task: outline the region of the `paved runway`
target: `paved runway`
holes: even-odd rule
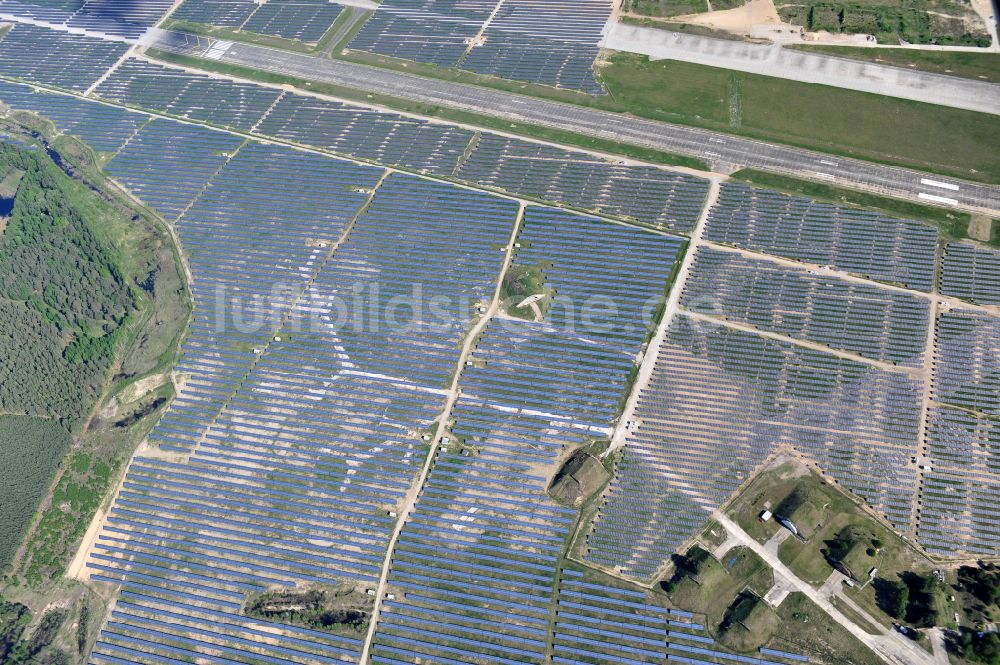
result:
[[[257,69],[476,113],[519,123],[531,124],[698,158],[720,169],[730,166],[754,168],[913,200],[975,209],[993,215],[1000,215],[1000,188],[899,168],[758,141],[705,130],[643,119],[469,85],[438,80],[352,63],[318,58],[250,44],[221,43],[212,48],[210,39],[174,32],[160,32],[146,43],[167,51],[196,55],[209,51],[215,60]]]
[[[1000,114],[1000,85],[957,77],[930,73],[827,55],[787,49],[779,45],[765,45],[672,32],[658,29],[617,23],[601,44],[610,49],[647,55],[654,59],[668,59],[717,67],[809,83],[814,83],[992,114]]]

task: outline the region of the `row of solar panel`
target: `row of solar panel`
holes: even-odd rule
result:
[[[172,201],[184,211],[175,222],[193,274],[197,325],[191,329],[181,370],[190,376],[151,439],[190,456],[180,463],[139,460],[130,470],[89,566],[102,577],[124,580],[123,600],[134,588],[183,604],[180,615],[236,614],[243,594],[277,585],[370,581],[376,579],[397,509],[428,452],[421,433],[429,430],[447,398],[443,387],[457,360],[460,340],[480,304],[491,297],[504,257],[497,249],[508,242],[519,206],[503,199],[398,173],[387,178],[377,169],[283,148],[250,142],[229,155],[192,204]],[[95,650],[95,663],[114,658],[145,660],[171,655],[210,660],[221,652],[229,662],[324,662],[357,658],[358,638],[313,638],[290,625],[266,624],[269,640],[259,644],[229,621],[222,630],[199,620],[149,622],[151,609],[126,604],[107,625]],[[376,307],[379,292],[391,298],[417,281],[428,299],[447,299],[469,305],[436,313],[435,325],[413,310],[395,327],[352,329],[355,312]],[[237,304],[214,293],[220,290],[279,315],[260,331],[230,331]],[[188,416],[197,436],[178,436],[171,428],[176,407],[207,401],[189,388],[199,381],[223,401]],[[203,367],[240,381],[219,386]],[[157,176],[131,171],[134,186]],[[153,122],[184,130],[209,131],[160,120]],[[287,288],[266,292],[272,281],[284,281]],[[348,297],[361,284],[363,298]],[[233,356],[241,366],[230,372]],[[151,629],[140,637],[135,627]],[[349,309],[340,319],[337,306]]]
[[[27,21],[37,21],[90,31],[117,38],[133,40],[137,39],[164,16],[172,6],[171,0],[68,0],[64,1],[30,0],[0,0],[0,12]]]
[[[586,155],[490,134],[478,134],[459,128],[238,82],[204,76],[133,58],[122,63],[97,87],[97,95],[117,103],[168,113],[179,117],[326,149],[392,166],[424,170],[548,202],[564,204],[663,228],[684,231],[692,229],[707,195],[707,181],[653,167],[613,164]],[[3,84],[2,93],[10,104],[50,116],[66,131],[76,133],[99,150],[115,152],[146,120],[142,115],[62,96],[30,92],[27,88]],[[41,83],[61,84],[42,73],[14,72]],[[177,183],[165,177],[163,188],[149,182],[148,187],[162,189],[162,196],[169,196]],[[230,136],[205,133],[205,140],[224,144],[234,141]],[[209,170],[221,155],[212,154],[196,168]],[[160,210],[168,217],[175,216],[178,210],[173,207]],[[0,63],[2,67],[4,42],[0,42]]]
[[[862,282],[851,282],[835,277],[818,275],[807,269],[783,266],[766,259],[745,257],[739,253],[702,246],[698,249],[681,298],[682,306],[695,313],[753,326],[758,329],[828,346],[875,360],[915,367],[922,365],[929,324],[929,300],[918,296],[890,290]]]
[[[594,76],[593,67],[603,30],[611,15],[612,5],[606,0],[587,0],[583,2],[508,0],[499,3],[494,0],[458,3],[453,0],[389,0],[383,2],[349,44],[350,48],[446,67],[458,67],[482,74],[579,90],[595,94],[605,92]]]
[[[544,494],[549,476],[565,452],[607,432],[646,332],[641,324],[643,304],[661,297],[681,242],[677,239],[551,210],[527,208],[510,274],[535,268],[535,286],[551,298],[540,321],[494,319],[484,331],[459,378],[460,396],[450,417],[453,443],[439,453],[413,513],[403,530],[393,557],[389,583],[396,597],[380,619],[374,639],[371,661],[391,663],[451,662],[485,659],[494,662],[542,663],[546,658],[546,629],[559,556],[576,511],[556,505]],[[590,295],[618,305],[612,316],[597,316],[595,330],[583,325],[570,330],[575,321],[565,305],[580,302]],[[437,547],[446,538],[449,547]]]
[[[673,552],[716,507],[779,445],[788,444],[813,458],[825,470],[903,528],[909,527],[916,483],[915,466],[910,463],[920,424],[921,383],[908,376],[717,324],[705,325],[681,315],[672,324],[658,356],[649,385],[640,393],[634,419],[641,424],[628,435],[626,452],[588,540],[590,560],[647,581],[663,563],[663,552]],[[884,469],[877,481],[871,479],[870,468]]]
[[[243,31],[312,43],[318,42],[334,23],[343,9],[343,5],[326,0],[269,0],[263,3],[252,0],[185,0],[171,16],[172,19],[232,28]]]

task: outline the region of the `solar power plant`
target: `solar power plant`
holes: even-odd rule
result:
[[[451,174],[473,137],[472,131],[448,125],[433,123],[388,112],[377,111],[302,95],[285,94],[266,115],[254,131],[259,134],[335,151],[362,159],[377,161],[388,166],[397,166],[430,171],[441,174]]]
[[[196,307],[177,370],[184,374],[184,387],[149,439],[163,448],[187,452],[196,445],[210,420],[230,397],[257,359],[257,354],[279,329],[301,290],[368,197],[367,191],[377,183],[383,171],[284,148],[249,143],[232,158],[175,225],[193,274],[191,287]]]
[[[965,299],[983,305],[1000,305],[1000,251],[979,246],[969,242],[952,242],[945,247],[941,279],[941,293]]]
[[[588,560],[639,580],[649,580],[665,562],[664,553],[675,551],[778,445],[785,443],[815,459],[824,470],[889,518],[899,528],[909,528],[917,478],[912,461],[920,425],[920,383],[902,372],[890,371],[714,323],[691,320],[681,315],[672,322],[647,388],[641,391],[634,418],[640,425],[628,434],[624,455],[588,539]],[[872,477],[871,468],[883,470],[879,478]]]
[[[144,460],[134,463],[89,564],[96,578],[123,582],[122,595],[94,650],[94,662],[185,660],[238,663],[357,662],[360,639],[240,616],[240,601],[247,592],[314,583],[370,584],[377,578],[394,520],[389,513],[405,495],[428,450],[422,437],[446,403],[443,387],[459,358],[460,340],[476,311],[471,306],[431,320],[415,314],[403,329],[364,323],[370,335],[348,333],[356,320],[370,309],[368,300],[348,297],[359,283],[391,297],[418,281],[428,296],[473,304],[490,298],[504,260],[497,246],[508,243],[518,206],[496,197],[396,174],[385,179],[328,261],[310,253],[324,233],[335,236],[365,193],[351,193],[336,182],[321,188],[310,182],[301,186],[332,193],[344,215],[338,220],[274,236],[287,248],[270,256],[254,248],[221,266],[229,279],[248,282],[246,270],[270,262],[298,278],[301,296],[289,302],[290,315],[186,462]],[[201,233],[232,252],[247,245],[245,237],[296,218],[285,209],[261,228],[245,228],[256,220],[231,204],[252,190],[275,201],[286,194],[246,180],[259,170],[284,168],[289,180],[322,166],[294,163],[291,150],[251,144],[241,150],[210,188],[239,218]],[[322,160],[370,181],[376,170],[303,154],[304,160]],[[196,278],[212,264],[196,261],[191,264]],[[426,259],[434,253],[454,259],[440,264]],[[196,206],[180,220],[201,219]]]
[[[939,315],[935,337],[936,353],[933,376],[932,396],[937,401],[972,411],[996,417],[1000,415],[1000,354],[997,349],[1000,344],[1000,318],[979,312],[952,310]]]
[[[694,312],[752,326],[758,329],[824,345],[876,360],[917,367],[922,365],[929,321],[929,301],[919,296],[878,287],[871,283],[851,282],[835,277],[815,275],[808,269],[784,266],[765,259],[749,258],[732,251],[725,251],[702,246],[698,248],[681,300],[682,306]]]
[[[125,54],[129,47],[126,43],[115,42],[53,30],[33,25],[17,23],[0,40],[0,74],[36,83],[78,91],[84,91]]]
[[[241,137],[199,126],[161,119],[154,119],[143,127],[116,155],[106,166],[108,174],[129,189],[144,203],[153,208],[169,221],[173,221],[189,205],[228,158],[244,142]]]
[[[455,67],[464,55],[471,39],[477,36],[497,5],[497,0],[385,0],[377,9],[349,44],[348,48],[447,67]]]
[[[611,15],[612,3],[607,0],[503,0],[484,33],[485,44],[475,44],[461,64],[461,68],[488,75],[581,90],[594,94],[602,94],[604,90],[594,77],[593,68],[604,27]]]
[[[4,13],[10,14],[22,19],[35,20],[59,24],[64,23],[84,4],[84,0],[40,0],[35,2],[19,0],[0,0],[0,9]]]
[[[561,551],[576,511],[555,504],[544,491],[561,453],[607,432],[644,336],[642,304],[660,297],[682,241],[549,209],[527,208],[512,270],[544,264],[546,288],[555,294],[541,322],[495,317],[485,330],[459,379],[461,394],[451,415],[450,441],[439,449],[430,475],[394,550],[388,588],[400,591],[380,617],[372,649],[372,663],[479,662],[541,663],[545,660],[548,614]],[[568,307],[593,290],[617,304],[616,312],[572,333]],[[626,262],[641,269],[624,270]]]
[[[708,183],[702,179],[649,166],[614,164],[587,154],[400,115],[221,78],[210,77],[131,57],[115,69],[98,87],[95,94],[110,101],[327,150],[389,166],[425,171],[547,202],[561,204],[664,229],[691,232],[707,195]],[[85,119],[91,139],[103,129],[101,118],[118,118],[110,107],[67,98],[50,104],[73,109],[73,113]],[[39,107],[36,111],[55,121],[67,117],[56,109]],[[111,135],[96,148],[109,151],[120,146]],[[74,124],[72,131],[83,131]]]
[[[888,217],[874,212],[818,202],[805,198],[752,187],[739,183],[728,182],[723,185],[718,203],[712,208],[704,236],[706,240],[798,260],[861,275],[878,281],[897,283],[916,290],[930,292],[934,286],[936,248],[939,235],[936,228],[919,222]]]
[[[160,20],[173,4],[170,0],[0,0],[0,12],[22,19],[35,20],[67,26],[127,39],[137,39]]]
[[[932,470],[924,472],[921,489],[918,532],[920,543],[930,552],[951,557],[958,550],[979,555],[996,556],[1000,551],[1000,527],[997,523],[997,507],[1000,496],[1000,420],[942,404],[933,404],[928,419],[926,463]]]
[[[0,100],[15,110],[30,111],[51,120],[61,131],[80,138],[98,152],[115,152],[149,120],[147,115],[79,99],[66,95],[37,92],[28,86],[0,81]]]
[[[67,22],[67,26],[133,39],[137,39],[158,22],[170,9],[173,3],[169,0],[97,0],[88,0]]]
[[[603,583],[588,581],[584,574],[573,570],[563,569],[559,581],[551,663],[558,665],[577,665],[622,663],[635,664],[675,662],[697,665],[712,665],[719,662],[735,662],[753,665],[778,665],[807,662],[808,658],[798,654],[762,648],[760,657],[733,654],[717,644],[691,613],[650,603],[644,591],[622,588]]]
[[[312,43],[318,42],[341,13],[343,6],[326,0],[271,0],[260,5],[243,25],[242,30]]]
[[[192,73],[133,58],[121,64],[97,87],[96,94],[108,100],[226,127],[231,127],[246,131],[252,129],[283,93],[279,90]]]
[[[707,196],[708,182],[698,178],[653,167],[614,164],[590,155],[494,134],[480,133],[470,153],[455,172],[456,177],[523,196],[566,205],[639,222],[659,228],[687,232],[693,230]]]
[[[260,5],[252,0],[186,0],[169,16],[173,20],[180,20],[206,24],[215,26],[237,28],[243,25]]]

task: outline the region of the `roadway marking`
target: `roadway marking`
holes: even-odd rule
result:
[[[835,178],[835,176],[831,174],[822,172],[816,172],[816,175],[820,177],[832,180],[836,179]]]
[[[832,161],[826,160],[822,160],[822,159],[818,161],[822,164],[830,166],[837,166],[837,163]]]
[[[229,48],[234,45],[232,41],[216,41],[204,52],[204,57],[208,59],[217,60],[221,59]]]
[[[958,201],[954,199],[921,192],[918,194],[918,198],[929,201],[954,206],[958,206]]]
[[[920,184],[935,187],[945,189],[953,191],[959,191],[960,187],[954,184],[923,178],[920,180]]]

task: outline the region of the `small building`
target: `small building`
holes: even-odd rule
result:
[[[761,522],[767,522],[771,520],[773,513],[769,510],[765,510],[760,513],[759,518]]]

